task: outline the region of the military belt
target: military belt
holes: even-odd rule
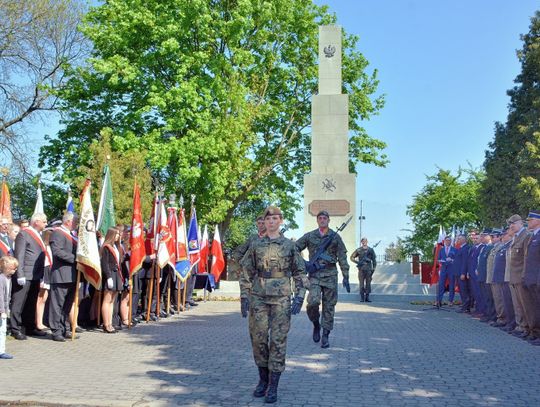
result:
[[[287,273],[283,271],[271,270],[267,271],[258,271],[258,276],[262,278],[281,278],[288,277]]]

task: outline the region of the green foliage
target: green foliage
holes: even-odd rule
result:
[[[79,173],[87,175],[75,178],[74,183],[81,191],[87,177],[92,181],[92,205],[97,214],[103,179],[103,167],[107,161],[110,166],[116,224],[131,224],[133,209],[133,192],[135,177],[140,188],[143,216],[149,217],[152,203],[152,182],[149,171],[143,159],[144,151],[129,150],[124,152],[113,149],[114,139],[111,129],[104,129],[100,135],[100,139],[95,140],[89,145],[88,152],[91,158],[87,166],[83,166],[79,169]]]
[[[310,169],[310,101],[317,88],[318,24],[335,23],[335,16],[308,0],[241,0],[237,1],[211,0],[111,0],[89,11],[81,30],[93,44],[93,53],[86,66],[72,69],[67,86],[59,92],[65,128],[41,150],[40,164],[60,180],[84,177],[83,167],[95,168],[89,147],[103,128],[110,128],[115,136],[111,149],[120,153],[138,152],[156,180],[165,185],[167,193],[174,192],[185,197],[195,194],[200,223],[220,223],[223,233],[227,230],[241,205],[252,200],[277,204],[289,220],[299,208],[304,175]],[[358,38],[345,34],[343,64],[344,89],[350,96],[350,168],[361,162],[384,166],[388,160],[381,152],[386,144],[369,136],[358,122],[377,113],[383,105],[383,96],[375,96],[378,83],[377,72],[365,73],[369,62],[356,50]]]
[[[399,262],[406,260],[407,254],[404,246],[403,239],[397,236],[396,243],[392,242],[386,247],[385,252],[385,261]]]
[[[523,47],[517,54],[522,66],[522,70],[515,80],[516,86],[507,92],[511,99],[509,106],[509,113],[505,124],[496,123],[494,139],[489,146],[484,163],[486,177],[481,189],[482,217],[488,223],[501,223],[513,213],[526,215],[529,209],[540,207],[540,95],[538,84],[540,80],[540,11],[531,20],[529,34],[522,35]]]
[[[37,194],[38,176],[30,177],[26,176],[20,177],[9,178],[8,183],[10,191],[13,219],[16,221],[22,219],[30,219],[34,211],[37,199]],[[51,183],[42,180],[41,185],[44,209],[49,221],[55,219],[61,218],[65,209],[68,195],[66,189]]]
[[[420,192],[413,197],[413,203],[407,207],[407,213],[410,217],[414,226],[411,236],[406,237],[403,241],[404,249],[407,254],[419,253],[425,256],[432,252],[434,243],[438,237],[440,224],[447,232],[451,230],[453,225],[457,227],[480,227],[479,213],[480,209],[478,198],[480,186],[484,176],[481,171],[470,169],[465,170],[460,168],[455,176],[449,171],[440,169],[435,175],[427,176],[427,183]],[[497,224],[491,226],[501,226]]]

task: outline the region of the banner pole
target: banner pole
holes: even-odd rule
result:
[[[128,329],[131,329],[132,321],[132,311],[133,305],[132,307],[133,299],[133,293],[132,288],[133,284],[133,280],[132,276],[129,277],[128,290],[129,290],[128,297],[128,308],[129,306],[128,313]]]
[[[166,311],[169,316],[171,304],[171,285],[172,283],[171,274],[169,271],[167,278],[167,304]]]
[[[155,271],[156,261],[155,259],[152,268],[151,276],[150,281],[150,286],[148,290],[147,311],[146,318],[146,322],[149,322],[150,317],[151,307],[153,296],[153,287],[155,276]]]
[[[160,311],[161,303],[160,305],[161,289],[160,285],[161,275],[161,266],[160,268],[158,264],[157,270],[156,289],[156,317],[159,318],[160,316]]]
[[[75,290],[74,309],[72,325],[71,341],[75,340],[76,329],[78,317],[78,310],[79,294],[80,272],[81,271],[77,270],[77,276]]]

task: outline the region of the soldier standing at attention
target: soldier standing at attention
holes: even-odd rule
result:
[[[369,295],[371,291],[371,284],[372,276],[376,267],[376,256],[373,248],[369,247],[367,238],[361,238],[361,247],[355,250],[350,257],[351,261],[357,265],[360,290],[360,298],[361,302],[371,302]]]
[[[241,315],[246,318],[249,312],[249,329],[255,363],[259,371],[259,382],[252,394],[256,397],[265,397],[265,403],[273,403],[277,401],[277,392],[280,376],[285,368],[285,363],[287,336],[290,326],[291,314],[299,314],[308,284],[305,274],[304,261],[292,241],[280,235],[280,226],[283,222],[281,210],[274,206],[269,206],[264,213],[266,232],[265,236],[253,241],[242,260],[241,289]],[[291,278],[294,282],[295,295],[291,306]]]
[[[330,219],[328,212],[323,210],[317,214],[317,221],[319,228],[307,233],[297,241],[296,245],[300,251],[308,248],[310,261],[316,260],[317,266],[317,271],[313,272],[309,277],[310,290],[308,295],[306,312],[314,326],[313,333],[313,340],[318,343],[321,339],[320,330],[322,325],[323,332],[321,348],[329,348],[329,335],[333,327],[335,308],[338,296],[338,272],[336,266],[338,261],[343,275],[343,285],[350,293],[349,278],[349,265],[347,261],[346,248],[340,236],[328,227]],[[323,253],[318,253],[319,247],[323,245],[328,238],[333,240]],[[319,311],[322,298],[322,319]]]

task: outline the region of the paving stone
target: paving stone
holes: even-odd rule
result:
[[[422,311],[426,307],[411,305],[405,298],[364,305],[348,299],[338,303],[334,330],[330,336],[331,348],[323,349],[311,340],[311,325],[304,312],[293,318],[288,346],[287,367],[280,382],[279,405],[292,407],[357,405],[368,406],[443,406],[460,405],[473,406],[540,405],[537,379],[540,375],[540,348],[463,315],[452,312]],[[239,317],[239,302],[218,302],[210,301],[179,315],[110,335],[86,331],[78,341],[61,343],[34,338],[23,341],[8,340],[7,349],[16,359],[0,361],[0,402],[35,404],[43,403],[88,406],[118,406],[157,407],[173,405],[200,407],[213,406],[262,406],[264,402],[251,396],[258,377],[252,358],[246,319]]]

